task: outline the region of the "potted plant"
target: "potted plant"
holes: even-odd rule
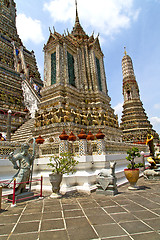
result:
[[[141,156],[139,152],[139,149],[135,147],[132,147],[134,148],[128,150],[127,152],[128,156],[126,158],[129,162],[130,160],[130,164],[128,164],[127,169],[124,169],[124,172],[126,177],[130,184],[131,185],[127,188],[130,190],[135,190],[139,188],[136,185],[136,184],[139,178],[139,168],[144,166],[144,164],[142,163],[135,163],[135,159],[136,157],[140,157]]]
[[[62,153],[58,156],[52,156],[49,161],[50,161],[47,165],[52,168],[52,174],[49,174],[49,178],[52,185],[52,189],[53,193],[51,196],[53,198],[57,198],[61,196],[59,192],[60,190],[60,185],[62,180],[63,174],[67,174],[76,172],[75,167],[78,163],[78,161],[76,161],[71,153],[67,152],[68,153]]]

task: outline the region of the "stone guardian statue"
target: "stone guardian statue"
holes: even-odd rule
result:
[[[9,154],[9,159],[12,163],[14,167],[14,169],[17,169],[18,171],[14,177],[13,177],[11,182],[7,185],[10,187],[10,183],[13,182],[14,179],[16,179],[16,192],[15,194],[17,195],[25,191],[26,184],[25,182],[29,181],[30,177],[30,175],[32,180],[33,163],[35,155],[35,139],[33,139],[33,152],[31,156],[29,153],[29,147],[30,147],[28,143],[24,143],[21,148],[21,152],[16,154],[14,154],[13,152]],[[17,183],[21,183],[22,181],[22,185]]]

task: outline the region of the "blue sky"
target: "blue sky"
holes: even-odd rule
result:
[[[109,95],[111,98],[111,105],[119,115],[119,121],[123,102],[122,87],[122,74],[121,61],[124,54],[124,46],[126,46],[127,52],[132,59],[136,78],[139,86],[141,99],[145,110],[155,130],[160,134],[160,47],[160,0],[78,0],[78,9],[80,21],[86,33],[91,35],[94,30],[95,35],[100,34],[101,47],[104,54],[104,61]],[[17,7],[17,24],[18,32],[25,46],[30,50],[34,50],[37,60],[39,69],[43,80],[43,45],[47,42],[49,35],[49,26],[51,30],[55,27],[56,31],[62,34],[67,28],[71,32],[75,19],[75,0],[15,0]]]

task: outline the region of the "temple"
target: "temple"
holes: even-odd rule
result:
[[[42,87],[43,85],[37,66],[35,56],[33,51],[30,52],[26,49],[18,35],[16,27],[16,3],[12,0],[0,0],[0,132],[6,132],[6,126],[8,109],[12,111],[12,116],[11,131],[12,133],[21,125],[25,122],[26,118],[26,107],[31,110],[30,106],[30,102],[26,102],[30,96],[34,102],[33,98],[35,98],[38,104],[39,98],[38,94],[34,89],[34,84],[38,88]],[[27,93],[27,91],[30,87],[30,89]],[[33,94],[35,96],[32,98]]]
[[[147,138],[147,134],[152,134],[154,137],[154,139],[159,139],[157,134],[155,130],[153,130],[152,126],[147,116],[143,107],[143,105],[140,99],[139,89],[134,72],[132,61],[132,59],[127,54],[125,49],[125,54],[122,60],[123,85],[123,91],[124,101],[123,108],[122,121],[120,126],[123,131],[123,140],[124,142],[145,143]]]
[[[70,34],[68,31],[62,35],[55,31],[56,30],[50,31],[50,35],[47,43],[44,47],[44,87],[41,91],[42,98],[35,119],[35,125],[34,136],[42,135],[44,139],[51,137],[56,141],[60,138],[59,137],[64,128],[67,133],[73,131],[75,135],[78,135],[82,128],[87,132],[91,131],[94,135],[101,129],[105,135],[105,140],[120,142],[122,133],[118,125],[118,118],[111,107],[106,82],[106,77],[104,68],[103,55],[100,45],[98,36],[94,38],[94,35],[88,36],[83,29],[80,23],[76,4],[76,14],[75,23],[73,29]]]
[[[37,67],[34,53],[27,50],[23,45],[17,33],[15,25],[15,19],[16,13],[14,0],[4,1],[0,0],[1,6],[1,25],[0,45],[2,43],[0,68],[3,74],[2,80],[3,84],[1,88],[5,93],[1,95],[0,104],[2,104],[0,119],[4,119],[7,115],[2,113],[12,109],[11,127],[13,132],[17,128],[15,133],[11,137],[11,144],[9,141],[3,142],[2,155],[9,154],[16,145],[30,140],[34,137],[36,140],[37,153],[34,165],[34,176],[38,177],[43,175],[44,183],[43,188],[50,190],[50,185],[48,177],[50,172],[47,165],[51,156],[69,152],[73,153],[75,160],[79,161],[76,173],[68,175],[64,175],[61,190],[62,192],[75,191],[81,191],[90,192],[96,189],[96,178],[100,169],[109,167],[109,161],[117,161],[117,166],[116,175],[118,179],[118,184],[123,184],[125,180],[123,170],[126,165],[125,154],[128,149],[138,144],[136,144],[122,142],[122,131],[119,127],[118,122],[118,118],[111,106],[107,88],[104,66],[104,56],[99,41],[99,37],[94,35],[88,36],[80,24],[76,1],[76,6],[75,23],[71,32],[68,31],[61,35],[53,27],[53,33],[50,28],[49,38],[44,48],[44,85],[42,88],[42,82]],[[140,151],[146,151],[146,145],[139,145],[138,147]],[[34,89],[33,84],[41,89],[40,94]],[[26,107],[30,115],[31,119],[26,119]],[[15,116],[21,117],[21,122],[15,121]],[[9,98],[12,96],[10,102],[3,97]]]

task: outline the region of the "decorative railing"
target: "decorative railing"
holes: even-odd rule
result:
[[[21,146],[19,143],[13,142],[12,143],[7,141],[0,141],[0,158],[2,158],[6,157],[12,152],[15,150],[20,148]]]

